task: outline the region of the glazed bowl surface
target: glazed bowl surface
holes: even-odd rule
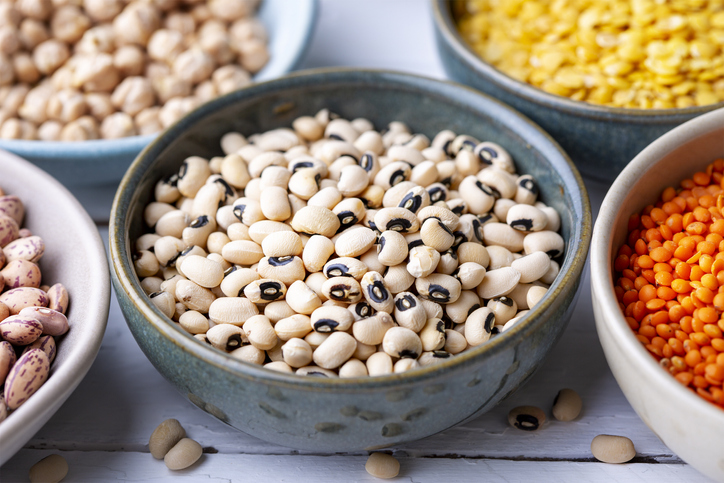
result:
[[[0,140],[0,148],[14,153],[32,162],[55,177],[66,186],[86,186],[116,183],[120,180],[132,161],[147,144],[158,135],[135,136],[111,140],[94,140],[79,142]],[[270,59],[266,66],[253,77],[253,81],[266,81],[291,72],[302,59],[310,42],[317,15],[317,0],[263,0],[257,15],[268,30]]]
[[[53,415],[83,379],[97,356],[106,327],[110,300],[110,282],[107,258],[103,242],[95,225],[78,201],[57,181],[34,165],[10,153],[0,150],[0,185],[6,193],[20,196],[26,210],[24,226],[45,240],[45,253],[39,262],[44,284],[62,283],[68,289],[70,302],[67,314],[70,330],[63,336],[56,338],[58,351],[47,380],[34,395],[0,423],[0,466],[4,463],[28,441]]]
[[[642,149],[669,130],[701,114],[724,106],[724,102],[705,106],[673,109],[637,109],[612,107],[573,100],[546,92],[529,84],[512,78],[481,59],[460,35],[456,28],[452,12],[452,2],[448,0],[429,0],[433,13],[436,41],[441,60],[448,76],[455,81],[471,86],[515,108],[535,122],[550,134],[569,155],[583,175],[605,181],[610,183]]]
[[[192,402],[228,424],[267,441],[306,450],[337,452],[383,447],[426,437],[487,411],[521,385],[534,372],[566,326],[571,315],[589,243],[591,220],[587,194],[580,177],[565,154],[545,132],[510,108],[461,85],[399,73],[379,71],[322,69],[293,74],[281,79],[252,86],[208,103],[162,134],[139,155],[122,181],[113,204],[110,232],[112,274],[121,309],[136,340],[154,366]],[[141,288],[132,263],[132,245],[143,232],[142,210],[152,198],[155,182],[178,169],[186,156],[193,154],[208,158],[221,154],[219,138],[231,130],[247,135],[289,125],[296,117],[314,114],[324,107],[347,119],[365,117],[380,130],[393,120],[406,122],[411,130],[431,137],[444,128],[501,144],[511,153],[520,173],[530,173],[539,181],[542,201],[560,211],[566,248],[561,271],[544,300],[519,324],[480,347],[435,364],[405,373],[370,378],[330,379],[279,373],[239,361],[198,341],[174,325],[155,308]]]
[[[620,311],[614,291],[613,263],[617,250],[626,241],[628,217],[656,201],[666,186],[678,187],[680,181],[703,169],[716,159],[724,156],[724,109],[719,109],[688,122],[663,135],[635,157],[616,179],[605,198],[596,221],[591,247],[591,290],[597,330],[608,364],[624,394],[637,413],[649,427],[667,446],[685,461],[706,475],[719,481],[724,481],[724,457],[720,452],[724,428],[724,410],[708,402],[682,385],[664,369],[636,338]]]

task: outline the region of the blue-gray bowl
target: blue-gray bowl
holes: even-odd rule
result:
[[[52,175],[67,187],[84,186],[117,183],[121,178],[133,160],[147,144],[155,138],[155,135],[135,136],[113,140],[95,140],[80,142],[60,142],[13,140],[0,140],[0,147],[30,161]],[[317,15],[317,0],[263,0],[257,15],[268,30],[270,59],[267,65],[253,77],[255,81],[264,81],[279,77],[293,70],[303,58],[310,41]]]
[[[527,116],[552,135],[570,156],[584,175],[611,182],[642,149],[669,130],[701,114],[724,106],[724,102],[706,106],[674,109],[635,109],[611,107],[573,100],[546,92],[531,85],[508,76],[481,59],[463,39],[457,31],[451,10],[453,3],[448,0],[430,0],[434,19],[436,42],[443,66],[450,78],[480,90],[512,106]]]
[[[489,410],[530,377],[562,333],[571,315],[591,236],[591,216],[588,198],[582,180],[565,153],[543,130],[512,109],[465,86],[399,73],[376,71],[323,69],[289,75],[285,78],[251,86],[207,103],[167,130],[142,151],[121,182],[111,213],[110,242],[113,280],[121,309],[137,342],[155,367],[195,404],[234,427],[265,440],[301,449],[334,452],[384,447],[429,436]],[[289,125],[297,116],[310,115],[325,107],[347,118],[366,117],[380,129],[395,119],[407,123],[413,131],[431,136],[445,128],[502,144],[514,156],[519,172],[531,173],[539,182],[543,201],[559,210],[566,247],[561,271],[542,302],[514,327],[484,345],[435,365],[403,373],[371,378],[321,379],[280,373],[245,363],[194,339],[163,316],[143,291],[132,266],[132,243],[143,232],[142,213],[145,205],[152,200],[154,184],[162,177],[177,170],[185,157],[192,154],[208,157],[222,154],[218,144],[222,134],[232,130],[246,135]]]

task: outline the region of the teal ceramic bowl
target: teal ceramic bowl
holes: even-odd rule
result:
[[[116,183],[120,180],[132,161],[146,145],[157,136],[156,135],[136,136],[114,140],[94,140],[82,142],[60,142],[9,140],[0,140],[0,148],[16,154],[30,161],[52,175],[66,186],[86,186]],[[317,0],[265,0],[261,3],[258,16],[268,30],[270,59],[267,65],[253,77],[255,81],[265,81],[279,77],[293,70],[303,58],[310,41],[317,15]]]
[[[448,0],[430,0],[433,13],[437,47],[445,70],[451,79],[476,88],[512,106],[527,116],[552,135],[570,156],[584,175],[611,182],[642,149],[671,129],[701,114],[724,106],[724,102],[706,106],[677,109],[639,109],[617,108],[577,101],[549,93],[508,76],[482,60],[463,39],[456,29],[451,9],[453,4]]]
[[[163,133],[140,154],[122,180],[113,205],[110,229],[112,275],[121,309],[136,340],[153,365],[192,402],[228,424],[261,439],[300,449],[329,452],[352,451],[383,447],[426,437],[488,411],[530,377],[563,331],[571,315],[590,240],[591,218],[588,198],[582,180],[564,152],[544,131],[511,108],[461,85],[393,72],[330,69],[304,72],[240,90],[206,104]],[[154,184],[162,177],[177,170],[185,157],[192,154],[209,157],[221,154],[219,143],[222,134],[233,130],[247,135],[289,125],[297,116],[313,114],[325,107],[346,118],[365,117],[380,129],[395,119],[407,123],[413,131],[431,136],[445,128],[502,144],[511,152],[520,172],[531,173],[539,182],[542,200],[560,211],[566,250],[561,271],[544,300],[516,326],[480,347],[436,364],[405,373],[371,378],[325,379],[279,373],[242,362],[194,339],[163,316],[144,293],[132,265],[132,245],[143,229],[141,216],[145,205],[152,200]]]

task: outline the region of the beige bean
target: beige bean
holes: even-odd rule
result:
[[[423,345],[420,338],[414,331],[404,327],[392,327],[386,332],[382,342],[383,350],[392,357],[399,358],[409,358],[416,359],[422,353]]]
[[[518,305],[512,298],[505,296],[501,296],[489,300],[486,306],[488,308],[495,314],[496,325],[501,325],[505,324],[514,317],[516,316],[518,309]]]
[[[399,473],[400,467],[399,461],[392,456],[384,453],[373,453],[369,456],[365,466],[366,471],[371,475],[377,478],[387,479],[396,477]]]
[[[404,264],[400,264],[394,266],[388,267],[384,277],[384,283],[390,293],[394,295],[407,290],[411,287],[415,280],[415,279],[407,270]]]
[[[506,267],[487,271],[483,280],[477,288],[477,292],[480,297],[484,299],[489,299],[509,294],[515,289],[519,282],[521,275],[519,271],[511,267]]]
[[[309,240],[303,250],[302,259],[306,270],[313,273],[322,270],[330,256],[334,253],[334,243],[327,237],[320,235],[313,235]]]
[[[192,334],[205,334],[210,328],[209,320],[204,315],[197,311],[189,310],[179,316],[179,324],[183,329]]]
[[[353,314],[346,307],[332,306],[323,306],[314,310],[311,316],[311,321],[312,327],[315,331],[324,333],[340,331],[344,332],[350,329],[355,320]]]
[[[512,252],[518,252],[524,249],[524,240],[526,236],[525,234],[504,223],[488,223],[483,226],[483,232],[484,240],[486,245],[498,245],[503,247]]]
[[[313,349],[305,340],[298,338],[290,338],[281,348],[284,360],[290,367],[297,368],[307,366],[312,362],[313,354]]]
[[[304,281],[298,280],[288,287],[286,296],[286,300],[289,306],[298,313],[308,315],[312,313],[317,308],[322,304],[320,298]],[[358,299],[362,296],[360,293]]]
[[[436,269],[440,259],[440,253],[435,249],[425,245],[417,246],[409,250],[409,261],[406,267],[408,271],[413,277],[418,278],[425,277],[433,273]]]
[[[248,341],[246,337],[245,333],[241,327],[230,324],[222,323],[213,326],[207,331],[206,336],[207,339],[212,346],[222,351],[229,352],[238,348]]]
[[[289,373],[293,373],[294,371],[289,365],[282,361],[274,361],[263,365],[263,367],[267,369],[273,370],[278,372]]]
[[[292,219],[291,224],[292,228],[299,233],[314,235],[321,235],[329,238],[334,236],[340,226],[340,221],[332,211],[322,207],[316,206],[306,206],[298,211]]]
[[[200,444],[193,440],[188,438],[183,438],[171,448],[165,456],[164,461],[167,467],[172,470],[179,470],[187,468],[196,463],[203,454],[203,450]]]
[[[495,324],[495,315],[492,310],[486,307],[480,307],[471,313],[465,322],[464,336],[470,346],[477,346],[489,340]]]
[[[186,436],[186,432],[177,419],[167,419],[156,427],[150,437],[149,442],[149,449],[153,457],[157,459],[163,459],[166,455],[180,440]]]
[[[264,314],[273,324],[284,318],[292,316],[295,313],[291,307],[285,301],[281,300],[282,301],[274,301],[268,304],[264,308]]]
[[[209,288],[217,287],[224,278],[224,269],[220,264],[202,256],[196,255],[192,255],[184,258],[178,269],[189,279],[202,287]]]
[[[358,302],[362,297],[362,290],[359,283],[354,278],[343,276],[341,277],[332,277],[325,282],[322,287],[322,292],[326,298],[339,302],[354,303]]]
[[[445,329],[445,343],[443,349],[447,352],[454,355],[459,353],[463,351],[467,348],[468,344],[467,340],[464,335],[454,330],[450,329]]]
[[[537,251],[513,261],[510,266],[521,273],[520,283],[530,283],[536,281],[545,275],[550,268],[551,260],[545,252]]]
[[[350,358],[355,351],[357,346],[354,338],[345,332],[334,332],[313,352],[313,360],[319,366],[325,369],[334,369],[340,366]]]
[[[363,377],[368,375],[367,367],[366,367],[365,363],[360,360],[355,358],[351,358],[340,367],[338,371],[341,378]]]
[[[9,372],[4,384],[4,396],[7,407],[12,410],[16,409],[38,390],[48,377],[50,362],[48,357],[42,349],[32,349],[19,357]]]
[[[418,298],[413,294],[409,292],[401,292],[396,295],[394,301],[395,306],[394,311],[395,321],[401,326],[409,329],[416,333],[420,331],[425,326],[428,317],[425,309]]]
[[[352,332],[355,338],[361,343],[369,345],[375,345],[379,344],[383,341],[385,333],[391,328],[395,326],[395,322],[389,314],[384,312],[379,312],[371,317],[354,322],[352,326]]]
[[[486,247],[486,249],[489,255],[490,261],[487,267],[490,270],[506,267],[510,267],[514,259],[510,250],[501,246],[494,245],[490,245]]]
[[[544,230],[526,235],[523,244],[523,249],[525,254],[531,254],[537,251],[541,251],[544,252],[552,259],[562,256],[565,248],[565,243],[562,237],[558,233],[548,230]]]
[[[574,420],[579,416],[582,406],[582,401],[580,396],[573,389],[564,388],[559,391],[554,400],[552,410],[552,414],[557,420],[566,422]]]
[[[259,350],[268,350],[273,348],[276,344],[278,340],[277,334],[272,326],[271,322],[265,315],[253,315],[246,320],[242,327],[250,343]]]
[[[446,314],[454,323],[459,324],[463,323],[473,311],[480,307],[480,299],[474,291],[470,290],[463,290],[460,295],[457,301],[453,303],[445,305],[444,309]]]
[[[377,352],[369,356],[366,362],[367,371],[369,376],[373,376],[384,375],[393,373],[393,364],[391,356],[385,352]]]
[[[376,239],[375,233],[369,228],[361,226],[355,226],[342,233],[337,239],[335,243],[335,252],[342,257],[356,257],[361,255],[368,251],[375,243]]]
[[[36,483],[59,482],[63,480],[68,473],[69,468],[66,460],[60,455],[56,454],[52,454],[36,462],[29,470],[29,479],[31,483]]]
[[[633,443],[629,438],[622,436],[601,434],[593,438],[591,445],[591,452],[596,459],[605,463],[611,463],[618,464],[625,463],[633,459],[636,455],[636,451]]]
[[[293,315],[282,319],[276,322],[274,329],[279,339],[283,341],[287,341],[293,338],[303,338],[312,331],[311,320],[307,315],[299,314],[295,314]]]
[[[49,302],[48,295],[43,291],[37,288],[27,287],[19,287],[0,294],[0,303],[6,305],[9,310],[10,315],[17,315],[23,308],[34,306],[47,307]]]
[[[319,377],[336,378],[338,377],[338,374],[331,370],[328,370],[318,366],[313,365],[309,366],[306,366],[298,369],[294,372],[299,375]]]
[[[533,308],[536,304],[544,298],[547,292],[547,288],[536,285],[531,286],[526,295],[526,300],[528,308]]]

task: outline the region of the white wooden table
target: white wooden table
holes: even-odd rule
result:
[[[69,461],[70,472],[65,481],[82,482],[128,481],[255,481],[337,482],[375,480],[364,471],[366,454],[307,454],[261,441],[227,426],[195,407],[155,370],[135,344],[113,295],[108,326],[100,352],[88,375],[64,405],[34,438],[0,469],[0,482],[26,481],[30,466],[49,453],[60,453]],[[476,420],[428,438],[392,449],[402,464],[398,481],[424,482],[467,481],[618,481],[695,482],[708,480],[678,458],[639,419],[621,393],[606,364],[595,331],[587,270],[583,279],[579,301],[567,331],[532,380],[496,408]],[[404,70],[439,78],[445,78],[433,41],[432,25],[427,0],[320,0],[320,17],[313,42],[302,67],[357,66]],[[173,473],[147,452],[148,437],[155,426],[166,418],[176,418],[205,449],[202,459],[190,469]],[[572,423],[549,421],[534,435],[514,429],[505,422],[508,409],[521,404],[538,405],[548,412],[558,389],[568,387],[577,390],[585,402],[581,417]],[[634,441],[638,454],[631,464],[609,465],[596,462],[589,451],[592,438],[601,433],[626,435]],[[75,191],[97,222],[101,233],[107,241],[107,219],[115,186]],[[587,180],[595,217],[607,187]]]

